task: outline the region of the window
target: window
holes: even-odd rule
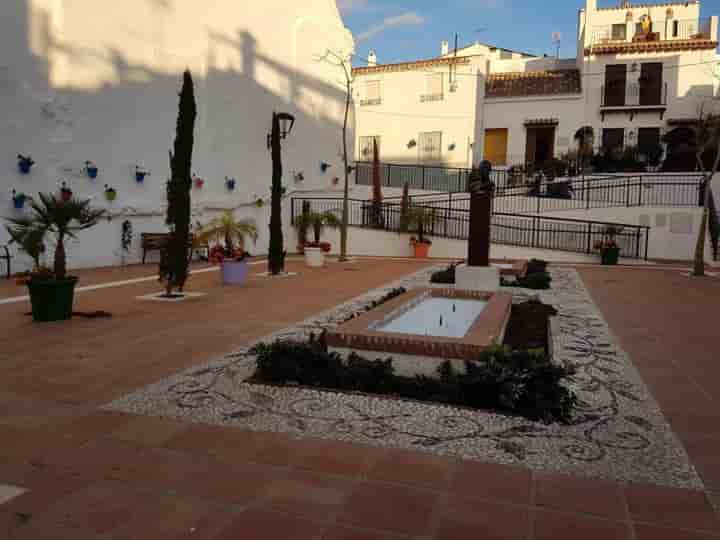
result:
[[[626,99],[626,89],[627,69],[625,64],[618,64],[616,65],[607,65],[605,73],[605,81],[603,97],[603,106],[624,106]]]
[[[372,161],[374,157],[373,154],[373,139],[377,142],[378,151],[378,155],[380,155],[381,147],[381,136],[361,136],[359,139],[359,161]]]
[[[602,133],[602,146],[606,154],[615,154],[623,149],[624,145],[624,128],[605,128]]]
[[[612,40],[626,41],[627,37],[626,33],[627,27],[625,23],[620,24],[612,24],[612,31],[611,36]]]
[[[420,133],[418,146],[419,152],[419,160],[422,162],[437,162],[441,160],[442,154],[442,132],[436,131],[438,132],[430,132]]]
[[[663,74],[663,64],[660,62],[654,62],[650,63],[641,63],[641,74],[639,80],[639,105],[658,105],[663,104],[663,86],[662,82]]]
[[[360,105],[377,105],[381,104],[380,80],[369,80],[365,81],[364,96],[361,100]]]
[[[672,37],[678,37],[679,33],[679,22],[678,20],[674,20],[672,24]]]
[[[434,73],[426,76],[426,86],[425,93],[421,95],[421,100],[422,102],[442,100],[444,96],[443,87],[443,73]]]

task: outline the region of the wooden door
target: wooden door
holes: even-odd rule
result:
[[[603,100],[603,104],[607,106],[621,106],[625,105],[626,93],[626,89],[627,69],[625,64],[607,65],[605,73],[605,83]]]
[[[489,160],[493,166],[500,165],[507,165],[508,130],[505,128],[494,128],[485,130],[484,151],[484,159]]]
[[[657,105],[661,104],[662,92],[662,72],[663,64],[659,62],[642,63],[641,67],[640,88],[640,105]]]

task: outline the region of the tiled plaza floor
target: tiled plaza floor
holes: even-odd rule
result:
[[[274,331],[420,268],[423,263],[373,260],[314,270],[291,264],[302,276],[283,280],[254,279],[243,289],[221,289],[216,272],[194,276],[190,290],[206,290],[209,295],[180,304],[141,302],[134,297],[158,290],[154,282],[130,285],[78,295],[78,310],[111,310],[114,318],[35,326],[23,314],[29,307],[24,303],[0,306],[3,333],[0,337],[0,482],[30,490],[0,506],[0,539],[320,539],[324,540],[423,539],[561,539],[698,540],[720,537],[720,521],[711,506],[712,493],[639,485],[626,485],[531,472],[523,468],[457,460],[410,452],[209,426],[97,410],[97,405]],[[675,271],[582,268],[581,273],[598,305],[682,438],[707,487],[719,492],[718,473],[720,375],[716,342],[720,280],[688,280]]]

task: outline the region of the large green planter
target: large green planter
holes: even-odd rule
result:
[[[620,249],[616,247],[612,248],[606,248],[602,249],[601,254],[601,261],[602,265],[617,265],[618,262]]]
[[[54,280],[43,281],[37,280],[32,280],[27,283],[31,301],[33,320],[37,322],[46,322],[67,320],[72,317],[74,293],[74,289],[77,282],[77,277],[70,277],[66,279],[58,281]]]

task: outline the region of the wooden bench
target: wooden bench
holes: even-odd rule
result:
[[[145,264],[147,251],[160,250],[166,245],[169,238],[169,233],[141,233],[141,245],[143,252],[142,259],[142,263]],[[192,256],[193,242],[193,235],[191,234],[188,241],[188,248],[190,256]],[[207,251],[209,250],[209,246],[203,245],[198,247],[198,249],[203,249]]]
[[[7,245],[2,245],[0,248],[0,259],[5,260],[7,268],[7,278],[10,279],[11,277],[11,259],[14,257],[10,253],[9,249]]]

